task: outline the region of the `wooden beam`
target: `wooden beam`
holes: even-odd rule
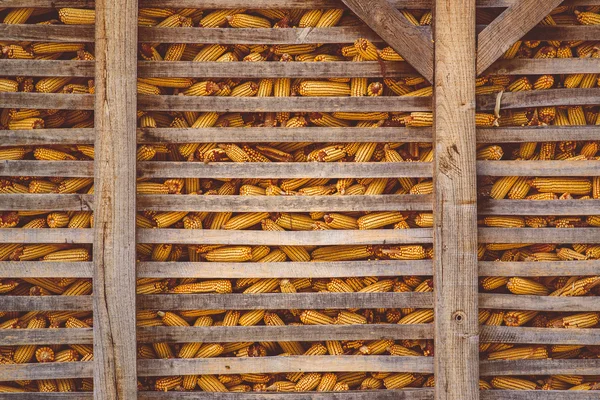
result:
[[[525,277],[558,276],[592,276],[597,275],[600,270],[600,260],[580,260],[576,261],[552,261],[508,262],[484,261],[479,261],[479,276],[503,276],[510,277],[521,276]]]
[[[433,41],[431,35],[415,26],[405,17],[387,0],[341,0],[349,8],[386,42],[390,46],[404,58],[413,67],[430,82],[433,82]]]
[[[434,9],[435,41],[434,134],[434,237],[435,335],[436,339],[435,370],[435,400],[478,400],[479,388],[477,379],[479,358],[478,321],[477,224],[475,99],[475,0],[436,0]]]
[[[597,228],[573,228],[569,229],[553,228],[492,228],[486,227],[484,228],[479,228],[479,241],[482,243],[553,243],[557,244],[566,243],[582,243],[595,242],[594,238],[598,238],[600,230]]]
[[[0,311],[13,311],[17,312],[40,311],[87,311],[92,310],[92,296],[68,296],[50,295],[48,296],[3,296],[0,306]]]
[[[4,211],[32,210],[65,211],[91,211],[93,206],[93,195],[83,194],[54,194],[50,193],[41,195],[39,194],[19,193],[17,194],[3,194],[0,198],[0,208]]]
[[[0,261],[0,278],[22,278],[26,277],[49,278],[92,278],[93,272],[93,262],[50,262],[28,261]]]
[[[51,177],[55,176],[60,177],[93,177],[93,162],[89,161],[57,161],[35,160],[4,160],[0,162],[0,176],[36,176]]]
[[[37,24],[0,24],[0,36],[3,41],[25,41],[62,42],[94,42],[94,26],[90,25],[77,25],[47,24],[43,25]],[[20,5],[18,7],[24,7]]]
[[[479,215],[499,215],[546,216],[550,215],[557,216],[590,215],[597,215],[600,210],[600,199],[594,199],[582,200],[574,199],[555,201],[523,200],[513,200],[505,199],[497,200],[490,199],[479,202]]]
[[[66,60],[35,60],[13,59],[2,59],[0,62],[0,71],[6,76],[16,76],[21,75],[26,71],[27,76],[42,77],[52,76],[53,77],[94,77],[94,61]]]
[[[11,146],[34,145],[51,145],[74,144],[93,144],[94,138],[94,128],[75,128],[59,129],[52,129],[14,130],[0,130],[0,142],[4,145]]]
[[[600,311],[600,303],[594,296],[588,297],[567,297],[545,296],[502,294],[481,293],[479,296],[479,301],[481,309],[527,310],[553,312],[584,312],[589,311],[596,312]]]
[[[547,0],[541,3],[536,0],[521,0],[510,7],[502,13],[483,30],[478,36],[477,59],[477,75],[483,73],[492,63],[498,59],[518,40],[537,24],[556,7],[564,0]]]
[[[0,342],[4,346],[31,345],[41,345],[54,344],[58,345],[79,344],[93,344],[93,328],[66,328],[46,329],[4,329],[0,330]]]
[[[421,388],[417,389],[407,388],[402,389],[378,390],[375,395],[374,390],[356,390],[336,392],[239,392],[204,392],[200,391],[186,392],[172,391],[168,392],[152,391],[140,391],[138,394],[138,400],[170,400],[174,399],[181,400],[373,400],[374,396],[379,400],[433,400],[433,388]],[[580,400],[589,400],[593,397],[585,397]],[[576,399],[573,397],[568,397],[568,400]]]
[[[579,345],[600,345],[600,329],[596,328],[588,329],[541,328],[523,327],[495,326],[480,326],[480,341],[483,343],[505,343],[548,344]]]
[[[56,244],[64,243],[75,244],[86,244],[93,243],[94,236],[92,229],[80,228],[45,229],[0,229],[0,243],[18,243],[29,244],[33,243]]]
[[[549,359],[529,360],[524,359],[520,360],[504,360],[482,361],[480,367],[480,376],[510,375],[514,376],[535,375],[596,375],[600,374],[600,359]]]
[[[62,379],[77,378],[88,378],[92,377],[93,371],[93,362],[59,362],[37,363],[7,364],[0,365],[0,375],[2,379],[7,381],[24,380]]]
[[[137,87],[137,28],[138,0],[96,0],[95,46],[96,53],[95,122],[96,135],[95,146],[95,176],[94,251],[94,400],[122,400],[135,399],[137,395],[137,386],[135,324],[136,314],[136,264],[135,225],[136,211],[135,199],[136,191],[136,138],[137,112],[136,105]]]
[[[93,110],[93,105],[94,99],[92,94],[74,94],[52,93],[38,93],[16,92],[2,92],[0,95],[0,104],[6,108],[19,108],[46,109],[50,108],[54,109],[79,110]],[[37,26],[35,25],[26,25],[29,26]],[[51,25],[42,25],[45,26],[53,26]],[[0,27],[4,25],[0,23]]]
[[[548,160],[549,161],[515,160],[508,160],[506,161],[477,161],[477,174],[481,176],[526,176],[577,177],[583,177],[596,176],[600,168],[600,161],[596,160],[576,161]]]
[[[557,89],[511,92],[503,93],[501,99],[501,110],[510,109],[549,106],[558,106],[595,105],[600,103],[600,88],[582,88],[570,89],[561,88]],[[477,106],[478,110],[487,111],[495,110],[497,99],[497,94],[483,95],[477,96]]]

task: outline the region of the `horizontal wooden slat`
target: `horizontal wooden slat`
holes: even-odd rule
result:
[[[526,40],[546,40],[544,41],[559,40],[567,41],[576,40],[596,40],[600,35],[600,26],[596,25],[558,25],[554,26],[538,26],[534,28],[521,39]]]
[[[195,142],[199,143],[230,142],[258,143],[281,142],[341,142],[345,143],[356,142],[432,142],[432,133],[430,128],[381,127],[376,129],[368,128],[309,127],[292,129],[278,127],[218,128],[148,128],[138,129],[138,143],[184,143]],[[600,134],[600,127],[595,130]]]
[[[138,295],[137,300],[138,308],[154,310],[158,308],[166,310],[214,309],[239,310],[267,309],[271,310],[297,308],[302,309],[345,308],[433,308],[433,297],[431,292],[424,293],[408,292],[385,293],[307,293],[285,294],[275,293],[251,294],[176,294]]]
[[[182,343],[193,342],[235,342],[302,341],[349,340],[407,339],[433,339],[433,324],[427,324],[401,325],[397,324],[366,324],[362,325],[326,325],[272,326],[243,326],[187,327],[162,326],[156,327],[137,327],[137,340],[141,343],[170,342]]]
[[[479,307],[491,309],[548,311],[555,312],[573,312],[600,311],[600,302],[594,297],[567,297],[545,296],[516,295],[512,294],[499,294],[479,293]]]
[[[578,126],[575,128],[572,126],[559,126],[545,125],[547,126],[523,127],[513,127],[481,128],[477,129],[477,143],[516,143],[546,141],[566,141],[571,140],[575,141],[596,140],[600,137],[600,126]]]
[[[94,97],[90,94],[73,94],[51,93],[38,93],[16,92],[4,92],[0,94],[0,104],[6,108],[20,108],[43,109],[57,109],[80,110],[93,110],[94,107],[93,102]]]
[[[93,344],[93,328],[65,328],[49,329],[45,329],[4,329],[0,330],[0,344],[8,346],[24,345],[73,344]]]
[[[251,163],[217,162],[210,163],[194,162],[175,162],[148,161],[138,163],[137,173],[140,178],[255,178],[273,179],[292,178],[367,178],[432,177],[432,163],[417,162],[395,163],[374,162],[356,163],[351,162],[345,163],[294,162],[284,163],[263,163],[259,162]],[[2,166],[0,162],[0,176],[2,171]],[[568,163],[563,160],[559,163]]]
[[[433,275],[431,260],[379,260],[370,261],[298,262],[251,263],[179,262],[142,262],[137,265],[137,278],[224,278],[231,279],[248,277],[257,278],[297,278],[302,277],[319,278],[381,276],[419,275]],[[2,264],[0,262],[0,272]]]
[[[595,73],[598,71],[598,60],[590,58],[548,58],[546,59],[509,59],[496,61],[484,74],[487,75],[532,75],[555,74]]]
[[[212,8],[243,8],[251,6],[255,8],[299,8],[303,9],[324,8],[344,8],[342,1],[332,0],[227,0],[140,0],[140,7],[189,7]],[[431,8],[433,4],[432,0],[391,0],[390,3],[397,8],[423,9]],[[518,0],[477,0],[476,5],[482,8],[504,8],[514,5]],[[569,5],[600,5],[600,0],[567,0],[562,4]],[[48,2],[52,0],[26,0],[37,2]],[[2,0],[5,1],[20,1],[18,0]]]
[[[156,95],[138,95],[138,107],[145,111],[212,111],[217,110],[221,112],[273,112],[277,111],[300,112],[332,112],[339,111],[348,112],[427,111],[431,109],[431,97],[409,97],[391,96],[365,97],[231,97]],[[590,89],[576,89],[580,90],[592,90]]]
[[[526,216],[541,215],[545,216],[550,215],[561,216],[568,215],[595,215],[600,213],[600,199],[578,200],[574,199],[568,200],[547,201],[531,200],[513,200],[504,199],[500,200],[485,200],[479,203],[478,208],[479,215],[521,215]]]
[[[33,60],[11,59],[2,59],[0,62],[0,70],[3,76],[19,76],[26,72],[27,76],[40,77],[94,77],[94,61],[68,60]]]
[[[313,231],[292,231],[230,230],[159,229],[138,229],[137,238],[140,243],[147,243],[160,244],[164,243],[185,244],[215,244],[240,245],[266,245],[309,246],[316,245],[320,246],[339,245],[363,245],[421,243],[432,243],[432,230],[428,228],[418,228],[414,229],[387,229],[365,230],[335,230]],[[583,242],[580,239],[577,243]]]
[[[94,128],[69,128],[67,129],[44,129],[22,130],[0,130],[0,142],[4,146],[37,145],[83,144],[92,144],[94,141]]]
[[[92,309],[92,296],[62,296],[58,295],[40,296],[15,296],[3,295],[0,304],[0,311],[76,311],[88,311]]]
[[[2,393],[2,399],[5,400],[93,400],[93,392],[13,392],[9,393]]]
[[[480,364],[480,376],[486,376],[509,375],[517,376],[530,375],[595,375],[600,374],[600,359],[542,359],[538,360],[505,360],[483,361]]]
[[[65,243],[80,244],[93,242],[93,229],[70,228],[54,229],[10,229],[0,229],[0,243]]]
[[[551,176],[561,177],[570,176],[587,177],[597,175],[600,170],[600,161],[595,160],[577,161],[547,160],[542,161],[520,160],[508,160],[504,161],[477,161],[477,174],[485,176],[538,176],[536,177]]]
[[[93,274],[93,262],[51,262],[29,261],[0,261],[0,278],[22,278],[26,277],[47,278],[92,278]]]
[[[273,212],[310,212],[323,211],[327,212],[342,211],[432,211],[432,199],[430,195],[400,195],[320,196],[222,196],[218,195],[212,196],[146,195],[137,195],[137,207],[141,210],[174,211],[196,211],[219,212],[223,211],[250,212],[268,211]]]
[[[142,391],[138,392],[138,400],[168,400],[172,399],[183,400],[373,400],[374,396],[379,400],[433,400],[434,397],[433,388],[420,388],[418,389],[404,388],[397,390],[378,390],[375,395],[374,390],[356,390],[336,392],[233,392],[226,393],[218,392],[182,392],[172,391],[168,392],[152,391]]]
[[[600,260],[581,260],[577,261],[535,261],[527,262],[523,261],[513,262],[479,261],[479,276],[506,276],[508,277],[519,276],[585,276],[598,275],[600,271]]]
[[[343,61],[325,62],[295,62],[291,63],[269,62],[230,62],[226,65],[216,62],[177,61],[173,62],[163,61],[140,61],[138,65],[138,76],[143,77],[195,77],[226,78],[230,77],[243,78],[277,78],[281,77],[294,78],[314,78],[351,77],[366,77],[370,78],[383,77],[394,77],[414,73],[414,69],[406,62],[387,62],[367,61],[359,63]]]
[[[598,396],[597,391],[579,391],[557,390],[540,390],[536,391],[532,390],[484,390],[480,392],[480,399],[483,400],[597,400]]]
[[[53,176],[62,177],[93,177],[93,161],[52,161],[30,160],[5,160],[0,162],[0,176],[40,176],[49,177]]]
[[[510,109],[549,106],[594,105],[600,104],[600,88],[580,89],[581,88],[571,89],[559,88],[561,89],[556,89],[525,91],[511,92],[503,93],[501,100],[501,110]],[[487,111],[495,110],[497,94],[477,96],[477,106],[478,110]]]
[[[94,0],[0,0],[0,7],[31,7],[48,8],[73,7],[82,7],[80,8],[94,7]]]
[[[553,344],[576,345],[600,345],[600,329],[575,329],[553,328],[512,327],[505,326],[480,326],[480,342],[485,343],[513,343],[536,344]]]
[[[93,206],[93,195],[81,194],[0,194],[0,209],[4,211],[17,210],[38,210],[42,211],[46,210],[59,211],[91,211]]]
[[[94,26],[90,25],[60,25],[48,24],[44,25],[36,24],[0,24],[0,37],[4,41],[31,41],[54,42],[94,42]]]
[[[80,378],[89,378],[93,376],[93,362],[50,362],[48,363],[35,363],[13,364],[4,364],[0,365],[0,375],[4,381],[27,380],[57,379]]]
[[[592,243],[600,241],[600,228],[567,228],[563,229],[559,228],[478,228],[479,243],[554,243],[559,244],[582,243]]]
[[[368,356],[360,357],[343,355],[339,356],[322,356],[244,357],[177,359],[142,359],[137,362],[139,376],[158,376],[208,374],[270,373],[279,373],[304,371],[311,372],[340,372],[363,371],[396,372],[433,373],[433,357]]]

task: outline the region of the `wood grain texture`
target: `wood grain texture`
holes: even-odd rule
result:
[[[595,328],[591,329],[575,329],[553,328],[512,327],[505,326],[480,326],[480,341],[483,343],[514,343],[537,344],[591,345],[600,345],[600,329]]]
[[[326,355],[322,356],[248,357],[242,357],[179,359],[144,359],[138,360],[138,370],[140,376],[158,376],[208,374],[270,373],[279,373],[304,371],[309,372],[341,372],[364,371],[433,373],[433,357],[370,356],[359,357],[342,355],[338,356]]]
[[[311,326],[307,325],[291,326],[239,326],[229,327],[225,326],[205,327],[137,327],[137,339],[139,343],[170,342],[174,343],[203,342],[207,343],[216,342],[234,342],[299,341],[352,340],[405,339],[433,339],[433,324],[400,325],[396,324],[365,324],[363,325],[317,325]]]
[[[136,107],[137,87],[137,25],[138,5],[137,0],[96,0],[95,50],[96,54],[95,119],[96,134],[95,147],[95,198],[96,210],[94,214],[94,361],[94,400],[127,400],[136,398],[137,390],[135,323],[136,305],[135,249],[136,139],[137,112]]]
[[[598,72],[598,60],[590,58],[561,58],[543,59],[514,59],[498,60],[485,71],[485,75],[531,75],[554,74],[594,73]]]
[[[595,160],[577,161],[564,161],[558,160],[541,161],[519,160],[509,160],[505,161],[477,161],[477,174],[485,176],[521,176],[542,177],[546,176],[561,177],[584,177],[595,176],[600,169],[600,161]]]
[[[520,276],[590,276],[597,275],[600,270],[600,260],[581,260],[577,261],[556,261],[508,262],[484,261],[479,261],[479,276],[505,276],[509,277]]]
[[[24,145],[50,145],[73,144],[92,144],[94,140],[94,132],[93,128],[70,128],[66,129],[44,129],[22,130],[17,131],[13,130],[0,130],[0,140],[3,145],[17,146]]]
[[[475,30],[475,0],[436,0],[434,12],[435,37],[434,142],[434,239],[435,335],[436,339],[435,366],[435,400],[477,400],[479,391],[478,382],[474,377],[478,376],[478,310],[477,237],[476,153],[475,104]]]
[[[479,202],[479,215],[513,215],[532,216],[536,215],[543,216],[552,215],[556,216],[589,215],[597,215],[600,211],[600,199],[579,200],[573,199],[569,200],[549,201],[525,200],[508,200],[510,199],[494,200],[490,199]]]
[[[93,344],[93,328],[66,328],[46,329],[4,329],[0,330],[0,343],[6,346],[27,345],[36,345],[59,344],[67,345],[68,344]]]
[[[138,178],[187,178],[191,177],[202,178],[271,178],[275,179],[286,178],[342,178],[346,177],[365,178],[432,177],[432,163],[424,162],[411,162],[390,164],[385,162],[345,163],[310,162],[266,163],[256,162],[250,163],[214,162],[206,164],[201,162],[173,162],[148,161],[138,163]],[[2,171],[2,165],[0,161],[0,174]]]
[[[51,176],[70,177],[93,177],[93,161],[53,161],[31,160],[4,160],[0,162],[0,176],[40,176],[47,177]]]
[[[286,294],[277,293],[255,294],[172,294],[138,295],[138,308],[155,310],[159,304],[161,309],[168,310],[211,309],[242,310],[269,309],[273,310],[294,308],[303,309],[344,308],[433,308],[433,293],[397,292],[388,293],[308,293]]]
[[[46,363],[35,363],[13,364],[6,364],[0,365],[0,375],[5,381],[24,380],[58,379],[79,378],[87,378],[92,377],[93,372],[93,362],[50,362]]]
[[[93,272],[93,262],[50,262],[28,261],[0,261],[0,278],[21,278],[25,277],[52,278],[92,278]]]
[[[577,391],[555,390],[542,390],[538,391],[530,390],[483,390],[480,395],[480,400],[596,400],[598,395],[596,391]]]
[[[501,100],[501,110],[520,108],[552,106],[597,105],[600,101],[600,88],[580,89],[582,88],[570,89],[561,88],[556,89],[525,91],[503,93]],[[483,95],[477,96],[477,106],[478,110],[487,111],[495,110],[497,95],[493,94],[491,95]]]
[[[297,262],[252,263],[178,262],[142,262],[138,264],[138,278],[182,278],[186,277],[205,278],[224,278],[231,279],[248,277],[259,278],[294,278],[305,277],[318,278],[384,276],[419,275],[433,275],[431,260],[379,260],[372,261]]]
[[[46,210],[53,211],[91,211],[93,206],[93,195],[81,194],[22,194],[2,194],[0,198],[0,209],[6,211],[15,210],[38,210],[42,211]]]
[[[479,239],[480,243],[551,243],[560,244],[597,242],[600,237],[600,228],[566,228],[564,229],[558,228],[486,228],[479,228]]]
[[[541,3],[536,0],[522,0],[514,4],[503,12],[482,31],[478,36],[477,59],[477,75],[481,74],[495,61],[503,55],[505,51],[509,49],[512,44],[518,40],[532,28],[536,26],[540,21],[562,2],[562,0],[547,0]]]
[[[230,393],[214,392],[174,392],[140,391],[138,395],[138,400],[168,400],[172,399],[191,400],[300,400],[372,400],[376,394],[371,390],[364,391],[356,390],[351,391],[335,392],[245,392]],[[392,390],[382,390],[377,392],[376,397],[379,400],[433,400],[433,389],[428,388],[408,389]]]
[[[528,33],[523,36],[523,40],[566,40],[564,41],[573,40],[594,40],[598,38],[600,33],[600,26],[596,25],[574,25],[562,26],[538,26],[530,30]]]
[[[600,135],[600,127],[591,125],[589,126],[579,126],[574,130],[572,126],[548,126],[526,127],[510,127],[488,128],[481,128],[477,129],[477,143],[516,143],[546,141],[557,141],[570,140],[577,141],[596,140]]]
[[[94,234],[92,229],[74,228],[48,229],[0,229],[0,243],[60,243],[80,244],[83,243],[93,243]]]
[[[156,244],[168,243],[181,244],[213,244],[217,243],[231,245],[266,245],[279,246],[283,245],[298,246],[359,245],[432,243],[432,229],[426,228],[416,228],[414,229],[385,229],[361,230],[296,231],[227,230],[175,229],[138,229],[137,242]]]
[[[342,0],[344,4],[360,18],[390,46],[398,53],[423,76],[429,81],[433,81],[434,70],[433,63],[434,53],[431,32],[427,32],[413,24],[405,17],[387,0]]]
[[[88,25],[70,25],[48,24],[44,25],[34,24],[0,24],[0,36],[3,41],[24,41],[61,42],[94,42],[94,26]]]
[[[516,376],[531,375],[595,375],[600,374],[600,359],[566,359],[562,360],[544,359],[538,360],[504,360],[482,361],[480,365],[480,376],[511,375]]]
[[[431,109],[431,97],[411,97],[389,96],[367,97],[232,97],[160,95],[138,95],[138,105],[141,110],[148,111],[209,111],[218,110],[222,112],[273,112],[277,111],[300,112],[328,112],[343,111],[348,112],[421,111],[427,111]],[[588,89],[576,89],[580,90],[590,90]]]
[[[19,392],[17,393],[2,393],[2,399],[5,400],[93,400],[93,392],[24,392]]]
[[[45,77],[49,76],[56,77],[94,77],[94,61],[68,60],[34,60],[12,59],[2,59],[0,62],[0,70],[5,76],[21,75],[26,71],[27,76],[38,77]]]
[[[56,109],[79,110],[93,110],[93,95],[87,94],[41,93],[13,92],[2,92],[0,95],[0,103],[3,107],[8,108]],[[1,28],[5,24],[0,24]],[[52,25],[42,25],[45,26],[54,26]],[[8,26],[15,26],[13,25],[5,25]]]
[[[92,309],[92,296],[53,296],[3,296],[2,303],[0,303],[0,311],[16,311],[20,312],[25,311],[88,311]]]
[[[479,298],[480,308],[514,310],[529,310],[559,312],[573,312],[600,311],[600,303],[594,296],[590,297],[566,297],[544,296],[515,295],[513,294],[498,294],[480,293]]]
[[[85,8],[90,7],[94,7],[94,0],[0,0],[0,7],[38,7],[42,8],[77,7]]]

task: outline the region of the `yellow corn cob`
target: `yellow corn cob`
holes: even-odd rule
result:
[[[91,25],[95,24],[95,10],[91,9],[61,8],[58,12],[59,17],[62,22],[67,25]]]
[[[537,383],[523,379],[511,377],[493,377],[490,383],[495,389],[516,390],[534,390],[538,388]]]

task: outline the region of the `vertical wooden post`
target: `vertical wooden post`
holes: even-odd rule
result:
[[[473,400],[479,398],[478,379],[478,302],[476,176],[475,94],[475,10],[475,0],[436,0],[434,12],[435,63],[434,116],[434,143],[435,147],[434,174],[435,197],[434,208],[435,225],[434,230],[435,346],[435,400]]]
[[[95,147],[94,266],[94,400],[131,400],[137,397],[136,361],[135,300],[135,264],[136,122],[137,36],[137,0],[96,0],[96,17],[95,130],[96,134]]]

